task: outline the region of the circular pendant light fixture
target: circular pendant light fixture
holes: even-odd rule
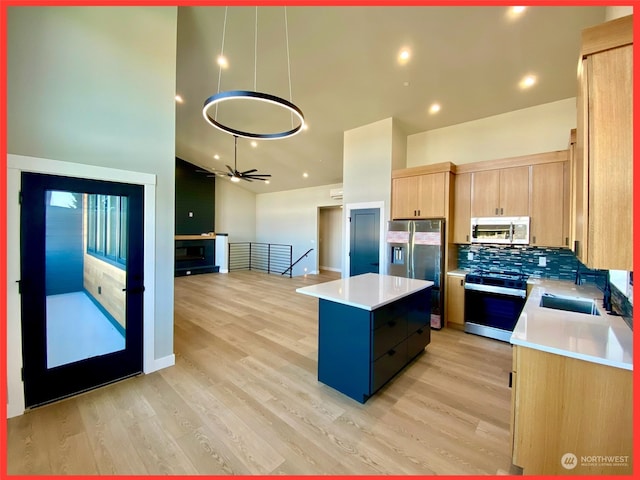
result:
[[[254,91],[248,90],[232,90],[220,92],[220,84],[222,64],[220,66],[218,84],[218,92],[205,100],[202,112],[204,119],[211,125],[226,133],[241,137],[255,139],[278,139],[290,137],[298,133],[304,128],[305,120],[302,110],[291,101],[272,94],[256,91],[257,67],[257,8],[256,6],[255,27],[254,79]],[[239,100],[248,100],[267,103],[288,111],[291,116],[292,128],[288,130],[262,133],[243,130],[225,124],[217,118],[218,105],[223,102],[231,102]],[[289,50],[287,12],[284,6],[285,28],[289,89],[289,96],[291,100],[291,82]],[[225,12],[221,53],[220,58],[224,59],[224,45],[228,7],[225,7]],[[211,109],[216,109],[212,116]],[[297,121],[297,125],[294,124],[294,117]]]

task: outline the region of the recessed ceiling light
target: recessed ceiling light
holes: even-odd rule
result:
[[[221,157],[217,154],[214,154],[213,158],[216,160],[219,160],[220,158]]]
[[[523,6],[514,6],[509,8],[508,9],[506,15],[512,20],[514,20],[518,18],[523,14],[527,7]]]
[[[308,176],[309,176],[307,172],[304,172],[303,175],[304,178],[308,178]]]
[[[519,82],[519,86],[521,89],[525,89],[529,88],[535,84],[537,80],[535,75],[527,75]]]
[[[405,81],[404,83],[403,81],[403,86],[407,87],[411,84],[410,83],[409,81]]]
[[[302,126],[302,130],[308,130],[308,124],[305,122],[306,123]]]
[[[270,184],[270,182],[271,181],[267,180],[266,179],[265,184]]]
[[[440,104],[436,103],[434,103],[430,106],[429,111],[432,114],[434,114],[440,111],[441,109],[441,108]]]
[[[179,95],[175,95],[175,101],[178,103],[183,103],[183,100],[181,96]]]
[[[220,55],[217,59],[217,64],[223,68],[227,68],[228,66],[228,62],[225,56]]]
[[[410,60],[411,54],[410,50],[408,48],[405,48],[401,49],[398,55],[398,62],[401,64],[405,64]]]
[[[251,142],[251,146],[254,148],[258,147],[257,146],[257,142],[255,140]]]

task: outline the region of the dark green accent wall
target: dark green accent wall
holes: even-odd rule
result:
[[[206,173],[198,172],[201,168],[176,157],[175,192],[175,235],[198,234],[210,232],[215,232],[215,177],[207,177]],[[189,212],[193,212],[193,216],[189,218]]]

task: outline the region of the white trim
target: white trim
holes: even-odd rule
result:
[[[385,201],[377,201],[375,202],[368,202],[347,204],[344,206],[345,214],[344,220],[345,234],[344,255],[343,262],[344,268],[342,274],[342,278],[346,278],[350,276],[350,261],[349,257],[350,243],[350,224],[351,210],[366,209],[378,209],[380,213],[379,262],[379,270],[380,274],[385,274],[387,268],[386,261],[385,235],[387,219],[385,215]]]
[[[175,365],[175,354],[173,354],[157,359],[153,360],[153,365],[150,370],[145,370],[145,375],[153,372],[159,370],[170,367]]]
[[[343,270],[339,268],[320,266],[319,269],[321,271],[323,270],[335,272],[340,272]]]
[[[156,175],[152,174],[19,155],[7,154],[7,356],[7,417],[11,417],[23,414],[25,409],[24,389],[21,377],[22,359],[22,341],[20,299],[16,282],[20,277],[20,210],[18,199],[22,172],[30,172],[144,185],[144,263],[145,289],[143,303],[143,371],[147,373],[158,369],[158,365],[172,365],[176,362],[172,355],[158,360],[154,360],[155,352],[154,334],[155,324],[155,257]]]

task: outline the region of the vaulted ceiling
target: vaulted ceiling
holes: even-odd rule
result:
[[[287,139],[259,140],[254,148],[249,139],[238,139],[237,170],[255,169],[272,175],[270,183],[241,181],[238,185],[258,193],[279,191],[342,182],[343,131],[393,116],[407,135],[460,123],[576,96],[576,70],[582,29],[605,21],[605,7],[530,7],[514,18],[509,7],[286,7],[277,7],[229,7],[225,15],[225,7],[178,7],[177,80],[176,94],[183,100],[176,103],[176,156],[212,171],[227,172],[225,165],[234,166],[234,137],[207,124],[201,112],[205,99],[221,90],[256,90],[292,100],[303,112],[309,128]],[[291,129],[291,116],[278,108],[238,99],[219,105],[217,120],[234,128],[265,132]],[[537,83],[526,90],[517,85],[526,74],[536,75]],[[216,61],[222,51],[222,39],[229,66],[221,70]],[[397,60],[403,47],[411,52],[407,62]],[[433,115],[428,110],[436,101],[442,109]]]

